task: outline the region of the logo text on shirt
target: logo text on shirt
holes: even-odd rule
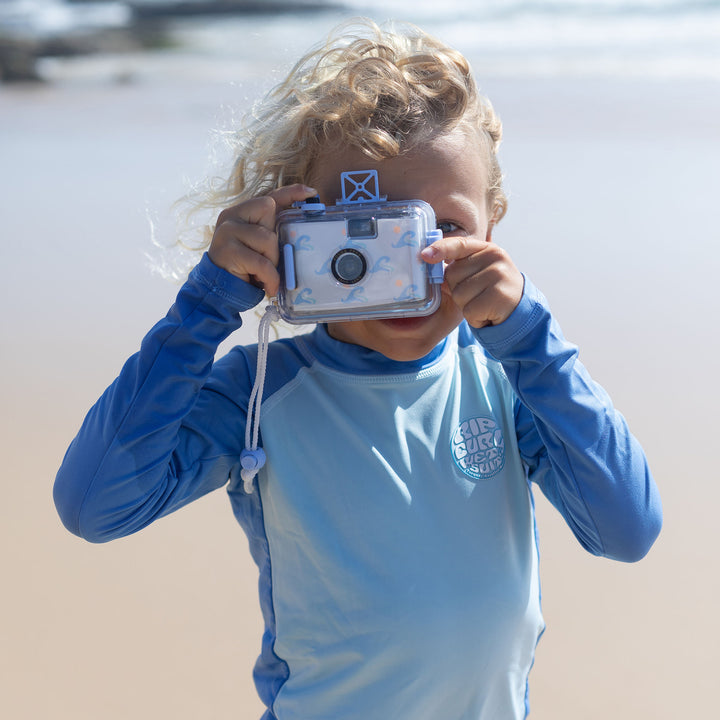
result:
[[[464,421],[458,427],[452,437],[452,452],[455,463],[464,474],[476,480],[487,479],[497,474],[504,467],[505,457],[504,439],[501,429],[493,417],[479,416]]]

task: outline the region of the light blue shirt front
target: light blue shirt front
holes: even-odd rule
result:
[[[263,402],[261,430],[268,462],[259,479],[264,531],[267,537],[270,573],[260,581],[270,585],[274,617],[274,652],[287,666],[287,677],[271,707],[281,720],[389,717],[408,718],[520,718],[525,716],[525,688],[537,638],[542,630],[532,500],[515,437],[513,392],[499,364],[488,359],[476,344],[459,349],[456,336],[450,337],[441,356],[424,368],[389,374],[358,374],[324,365],[312,355],[316,343],[326,348],[336,342],[322,330],[296,342],[309,363]],[[275,378],[272,353],[267,375]],[[241,488],[230,496],[243,503]]]

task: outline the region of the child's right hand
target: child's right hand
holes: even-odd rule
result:
[[[317,194],[315,190],[300,183],[276,189],[265,196],[256,197],[222,211],[219,216],[208,252],[210,260],[216,265],[244,280],[264,289],[269,298],[276,295],[280,286],[280,278],[277,268],[279,261],[279,245],[275,229],[277,212],[289,208],[293,202],[300,201]]]

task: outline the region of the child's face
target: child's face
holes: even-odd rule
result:
[[[378,171],[380,192],[391,200],[421,199],[430,204],[434,209],[439,227],[448,235],[473,237],[491,241],[491,231],[486,198],[488,174],[482,146],[473,133],[457,129],[447,134],[437,136],[408,155],[392,158],[376,163],[353,148],[319,157],[309,181],[325,204],[333,204],[340,194],[340,172],[374,169]],[[462,313],[450,296],[447,286],[443,284],[441,306],[430,316],[392,319],[343,321],[329,324],[329,334],[337,340],[367,347],[395,360],[404,361],[420,359],[428,353],[462,321]]]

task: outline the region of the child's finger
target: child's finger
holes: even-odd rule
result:
[[[456,260],[462,259],[481,251],[492,244],[490,241],[478,239],[473,236],[450,236],[441,238],[422,250],[421,256],[424,261],[433,264],[441,262],[451,263]]]
[[[247,275],[245,279],[249,282],[265,290],[266,294],[270,297],[277,295],[280,285],[280,276],[276,264],[262,254],[253,251],[246,246],[239,246],[236,251],[235,260],[244,270]]]
[[[217,226],[228,221],[237,221],[261,226],[274,231],[276,211],[289,207],[294,202],[306,199],[316,194],[315,190],[301,184],[295,184],[274,190],[264,196],[259,196],[240,203],[221,212],[218,218]]]
[[[274,232],[260,225],[252,224],[239,220],[226,220],[217,226],[208,253],[213,263],[242,279],[264,289],[270,294],[275,294],[279,285],[279,276],[276,268],[279,258],[277,239]]]
[[[244,223],[250,225],[258,225],[270,230],[274,229],[276,209],[276,204],[273,198],[268,195],[252,198],[222,211],[218,217],[216,228],[220,228],[224,224],[230,222]]]
[[[524,285],[524,278],[504,249],[493,243],[485,243],[483,248],[469,256],[460,258],[448,265],[445,274],[445,279],[457,306],[461,308],[465,317],[472,326],[496,325],[507,319],[521,299]]]
[[[227,221],[218,228],[208,253],[211,259],[215,264],[242,279],[266,290],[269,295],[275,295],[279,287],[279,274],[277,270],[278,252],[274,233],[260,226],[244,224],[240,222]]]
[[[277,266],[279,259],[279,249],[275,232],[261,225],[248,223],[241,220],[225,220],[222,224],[218,224],[214,234],[211,246],[215,252],[221,252],[224,247],[228,253],[233,253],[236,245],[243,245],[257,253],[267,257],[270,262]]]
[[[277,210],[289,207],[292,203],[316,194],[315,190],[299,183],[274,190],[267,195],[253,198],[223,211],[219,215],[208,253],[214,263],[244,280],[264,288],[269,295],[275,294],[279,287],[279,276],[277,270],[279,259],[279,250],[275,227]]]
[[[298,202],[313,196],[317,195],[317,191],[311,187],[301,184],[294,184],[275,189],[267,195],[275,201],[277,210],[283,210],[289,208],[294,202]]]
[[[465,248],[446,266],[445,275],[446,279],[453,290],[464,281],[472,277],[479,277],[481,272],[483,278],[487,278],[487,284],[495,284],[510,268],[514,266],[506,251],[495,243],[482,242],[474,246],[474,251],[465,253]]]

